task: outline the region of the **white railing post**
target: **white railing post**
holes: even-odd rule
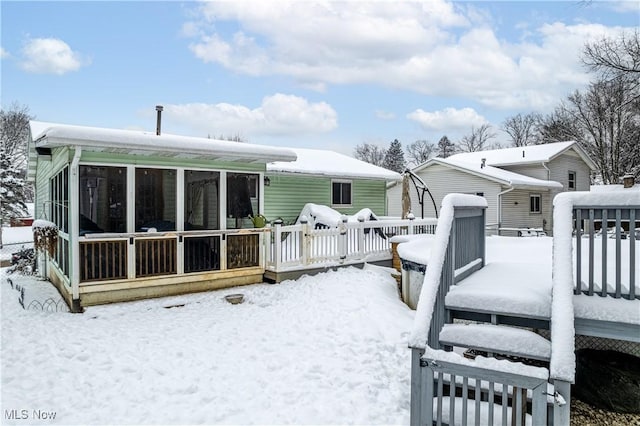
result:
[[[358,248],[358,258],[362,259],[364,257],[366,249],[365,246],[365,232],[364,234],[365,227],[364,222],[365,220],[363,216],[358,216],[358,225],[357,232],[358,242],[357,240]]]
[[[300,260],[303,266],[309,264],[309,252],[311,236],[309,232],[309,227],[308,218],[304,215],[300,217],[301,229],[300,248],[301,258]]]
[[[411,235],[415,233],[414,223],[415,217],[412,212],[407,215],[407,219],[409,219],[408,234]]]
[[[274,223],[275,232],[274,237],[274,244],[273,263],[275,271],[278,272],[280,271],[280,266],[282,254],[282,233],[281,229],[282,221],[276,220]]]
[[[339,224],[339,237],[338,244],[339,262],[343,264],[346,259],[347,255],[348,241],[348,231],[346,225],[348,219],[346,215],[343,215]]]
[[[265,265],[264,263],[265,268],[273,266],[272,251],[272,247],[271,247],[274,237],[273,233],[273,229],[271,225],[267,225],[268,232],[264,233],[263,240],[264,253]]]

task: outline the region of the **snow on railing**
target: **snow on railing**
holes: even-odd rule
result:
[[[610,192],[567,192],[559,194],[554,200],[553,277],[551,325],[552,354],[550,368],[551,378],[573,382],[575,372],[574,337],[575,331],[573,298],[574,294],[609,296],[616,298],[622,297],[631,299],[638,298],[636,238],[636,227],[640,217],[640,191],[630,189]],[[614,254],[607,256],[607,248],[611,242],[606,233],[610,221],[614,222]],[[595,225],[598,221],[602,228],[600,245],[595,243]],[[622,240],[624,223],[628,224],[628,239]],[[588,243],[583,254],[583,237],[588,237]],[[576,255],[574,263],[573,242],[574,234]],[[596,279],[600,277],[600,284],[596,286]],[[597,249],[601,250],[598,257]],[[608,266],[613,266],[613,272]]]
[[[436,300],[442,298],[442,305],[448,288],[443,288],[443,274],[453,282],[455,269],[464,268],[469,262],[475,262],[478,257],[474,251],[481,252],[481,257],[484,258],[484,213],[482,217],[482,223],[478,230],[481,236],[476,237],[478,245],[472,244],[462,244],[464,238],[472,239],[471,230],[466,229],[466,236],[460,231],[457,243],[451,240],[456,210],[460,211],[473,209],[483,211],[487,206],[486,200],[478,196],[462,194],[448,194],[443,200],[440,214],[433,244],[421,291],[409,344],[413,348],[425,348],[432,333],[435,337],[439,332],[432,325]],[[449,268],[445,268],[445,261],[448,255],[450,261]],[[463,229],[468,228],[468,224],[460,220]],[[457,244],[459,251],[453,250]],[[482,267],[485,263],[481,262],[478,266]],[[451,281],[446,285],[452,285]],[[431,334],[429,328],[433,328]]]
[[[341,221],[336,227],[315,229],[308,223],[284,226],[277,224],[270,228],[265,240],[266,265],[267,269],[276,272],[332,264],[347,264],[365,260],[369,261],[391,259],[391,248],[390,237],[397,235],[435,233],[437,219],[426,218],[410,220],[394,219],[376,220],[370,221],[360,220],[356,222]]]

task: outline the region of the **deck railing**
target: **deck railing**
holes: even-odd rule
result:
[[[640,293],[637,266],[638,256],[636,244],[638,237],[636,229],[640,230],[640,206],[600,206],[574,205],[573,211],[575,242],[575,272],[576,280],[574,293],[578,294],[607,296],[632,300],[640,298]]]
[[[79,276],[81,283],[91,283],[105,281],[208,272],[253,267],[264,267],[261,239],[265,229],[244,229],[240,230],[199,231],[117,234],[88,234],[80,239],[79,244],[80,255]]]
[[[465,425],[476,424],[523,426],[527,424],[542,425],[547,424],[547,381],[545,373],[536,375],[501,371],[451,362],[445,360],[423,357],[421,361],[423,380],[426,397],[424,401],[422,418],[429,424]],[[525,366],[525,369],[536,372],[544,370]]]
[[[284,226],[277,224],[269,228],[270,234],[265,239],[266,269],[276,272],[333,264],[347,264],[366,260],[370,261],[391,259],[391,248],[390,237],[397,235],[402,235],[434,233],[437,219],[429,219],[399,220],[401,219],[351,222],[342,221],[336,227],[315,229],[308,223]]]

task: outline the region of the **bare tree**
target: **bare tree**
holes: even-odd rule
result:
[[[540,120],[540,115],[536,113],[523,114],[519,114],[509,117],[502,122],[502,130],[506,132],[510,137],[512,141],[512,146],[517,147],[530,145],[534,145],[538,137],[537,125]]]
[[[463,152],[473,152],[485,150],[491,147],[487,145],[488,141],[496,136],[496,133],[492,131],[492,126],[486,123],[478,127],[472,126],[470,134],[463,136],[458,145],[459,150]]]
[[[624,32],[616,39],[604,37],[598,41],[586,44],[583,53],[583,62],[592,70],[602,74],[605,78],[609,78],[617,76],[621,74],[640,74],[640,34],[638,29],[630,33]]]
[[[385,149],[373,144],[363,143],[364,144],[357,145],[354,151],[354,157],[365,162],[379,166],[383,166],[384,161],[386,153]]]
[[[574,140],[575,141],[584,141],[583,128],[577,123],[573,119],[569,113],[565,103],[561,103],[553,113],[539,117],[537,124],[537,135],[536,144],[542,144]]]
[[[640,133],[640,94],[637,87],[627,79],[618,78],[610,81],[602,81],[592,84],[586,92],[582,93],[577,91],[568,97],[568,104],[563,108],[569,120],[579,126],[583,132],[581,140],[583,146],[597,165],[603,184],[617,183],[620,177],[627,172],[636,170],[640,167],[637,138]]]
[[[414,165],[418,165],[423,163],[433,157],[437,150],[436,145],[425,140],[417,140],[407,146],[407,152],[408,158],[410,163]]]

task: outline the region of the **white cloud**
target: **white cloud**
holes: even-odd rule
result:
[[[9,52],[2,47],[0,47],[0,59],[4,59],[9,57],[10,56]]]
[[[446,108],[440,111],[430,112],[418,109],[408,114],[407,118],[416,122],[425,130],[443,130],[447,131],[466,130],[473,126],[479,126],[488,122],[472,108],[464,108],[460,109],[450,108]]]
[[[225,103],[211,104],[198,103],[171,105],[165,105],[163,119],[170,123],[187,126],[198,133],[211,135],[211,137],[240,135],[245,136],[276,135],[293,135],[323,133],[333,130],[337,127],[337,115],[334,109],[328,104],[324,102],[311,103],[306,99],[296,96],[277,93],[271,96],[265,97],[259,107],[252,109],[246,106]]]
[[[68,44],[59,39],[53,38],[36,38],[27,40],[22,50],[23,58],[21,65],[24,70],[32,73],[51,74],[56,74],[61,75],[72,71],[76,71],[85,65],[89,65],[90,61],[84,58],[78,53],[73,51]]]
[[[522,41],[511,43],[498,37],[493,29],[492,17],[477,3],[470,4],[433,0],[418,2],[321,2],[281,1],[252,1],[249,7],[246,1],[204,3],[199,10],[200,20],[184,24],[190,34],[196,34],[190,48],[198,58],[250,75],[282,75],[291,77],[304,87],[324,90],[327,85],[357,83],[374,84],[436,96],[463,96],[494,108],[547,110],[557,104],[557,100],[588,82],[588,76],[579,59],[585,41],[605,34],[614,35],[623,29],[593,24],[575,24],[553,23],[537,27],[522,28]],[[219,33],[220,23],[233,21],[238,29],[234,34]]]

